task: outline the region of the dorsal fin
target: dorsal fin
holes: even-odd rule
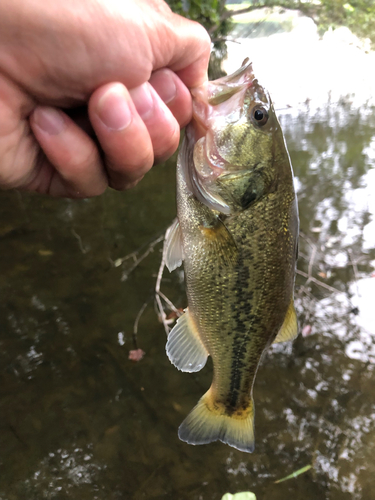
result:
[[[182,242],[182,238],[181,231],[178,219],[176,218],[170,227],[166,230],[163,252],[164,259],[166,266],[170,272],[181,266],[183,259]]]
[[[278,333],[274,341],[276,343],[293,340],[297,337],[298,333],[298,326],[296,314],[294,306],[294,302],[292,298],[285,317],[283,324]]]
[[[196,372],[203,368],[206,363],[207,358],[209,354],[203,344],[200,338],[196,328],[190,316],[188,309],[186,309],[184,314],[178,319],[176,324],[169,334],[166,346],[166,350],[168,357],[173,365],[183,372]]]

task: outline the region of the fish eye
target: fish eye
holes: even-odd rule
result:
[[[268,113],[266,109],[264,107],[260,106],[255,106],[252,111],[252,122],[258,126],[262,126],[266,124],[268,120]]]

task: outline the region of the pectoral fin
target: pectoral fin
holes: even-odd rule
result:
[[[298,326],[296,314],[294,306],[293,298],[292,298],[284,320],[283,324],[276,337],[273,343],[277,343],[292,340],[297,337],[298,333]]]
[[[202,342],[191,318],[188,309],[186,309],[185,313],[178,319],[176,324],[169,334],[166,346],[166,350],[168,357],[173,365],[183,372],[196,372],[202,369],[206,363],[209,354]]]
[[[231,234],[225,225],[220,219],[216,219],[215,223],[211,226],[200,226],[200,230],[205,239],[205,249],[213,256],[214,260],[219,262],[221,261],[226,265],[234,263],[238,252],[237,246]]]
[[[182,238],[181,231],[178,219],[176,218],[171,226],[167,229],[164,243],[163,254],[166,266],[170,272],[181,266],[183,259],[182,242]]]

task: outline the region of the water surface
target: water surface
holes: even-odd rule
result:
[[[307,106],[281,110],[281,118],[295,170],[301,220],[300,269],[296,287],[296,301],[302,334],[295,342],[272,347],[263,360],[254,388],[256,437],[256,452],[247,455],[220,443],[194,447],[179,441],[176,433],[180,423],[211,383],[211,364],[197,374],[181,374],[170,364],[165,354],[165,333],[154,310],[153,292],[161,254],[160,244],[132,270],[134,259],[121,259],[139,249],[138,258],[175,218],[175,160],[154,168],[136,188],[123,194],[111,191],[96,199],[78,201],[58,200],[14,192],[0,193],[0,500],[82,500],[153,499],[220,500],[224,493],[246,490],[255,491],[258,500],[312,499],[372,500],[375,483],[375,318],[375,221],[375,115],[373,107],[355,108],[348,99],[310,111]],[[166,273],[162,289],[179,308],[187,306],[180,272]],[[128,360],[129,351],[134,348],[132,327],[143,304],[148,303],[138,324],[138,346],[147,353],[138,364]],[[313,469],[297,478],[277,484],[273,482],[311,463]]]

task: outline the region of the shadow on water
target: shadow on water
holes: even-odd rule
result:
[[[297,178],[302,232],[296,299],[302,332],[294,343],[271,348],[265,356],[255,384],[256,420],[256,451],[250,456],[218,443],[194,448],[178,440],[177,427],[211,382],[211,366],[196,374],[181,374],[169,362],[164,353],[165,333],[154,312],[152,295],[161,254],[160,244],[135,267],[134,259],[120,260],[139,248],[146,249],[162,233],[174,217],[174,161],[153,170],[138,187],[126,193],[109,192],[97,199],[79,201],[55,200],[18,193],[2,193],[0,200],[0,291],[0,500],[80,499],[101,500],[153,498],[219,500],[226,491],[252,490],[261,499],[283,500],[287,498],[340,500],[373,498],[375,438],[375,315],[373,311],[375,256],[374,203],[375,115],[373,109],[354,110],[347,102],[313,112],[285,110],[281,118]],[[186,306],[181,274],[164,275],[163,290],[180,307]],[[128,353],[133,347],[132,331],[136,317],[144,302],[149,302],[139,322],[138,344],[147,354],[138,364],[128,360]],[[311,463],[312,469],[298,478],[275,485],[273,481]]]

